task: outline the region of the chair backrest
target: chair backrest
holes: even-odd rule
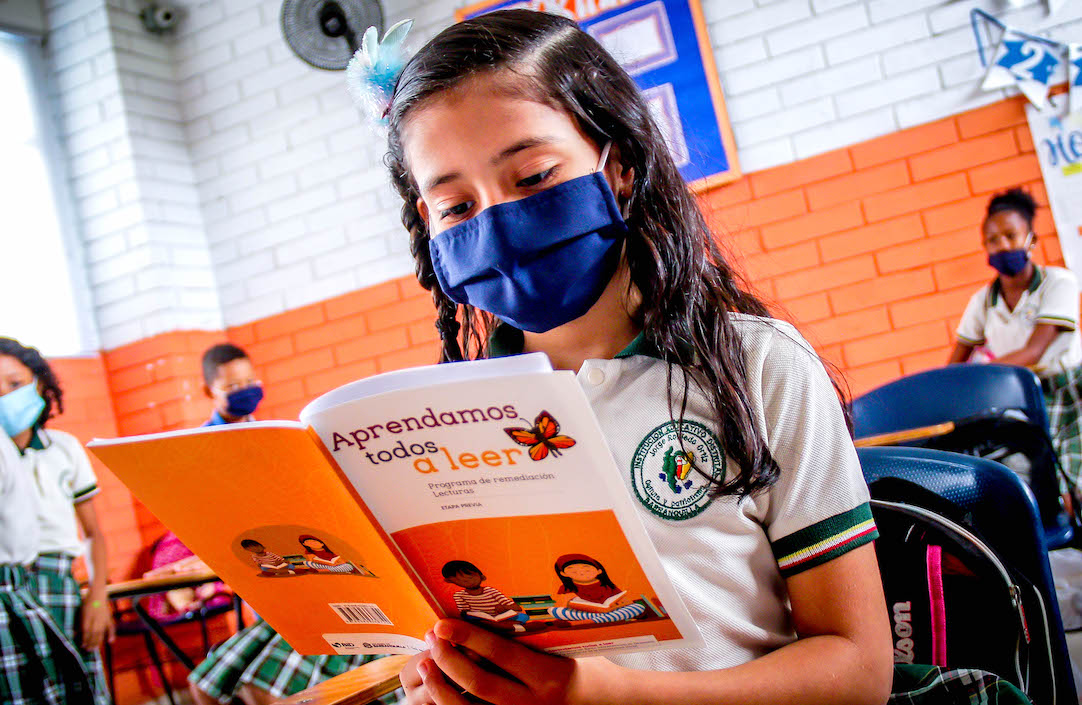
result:
[[[1024,413],[1031,423],[1048,432],[1048,420],[1039,380],[1034,373],[1025,368],[1007,365],[958,364],[929,370],[895,380],[853,400],[852,409],[855,436],[859,438],[964,419],[995,410],[1015,409]]]
[[[1001,560],[1027,579],[1039,591],[1041,599],[1023,600],[1026,615],[1035,637],[1038,631],[1032,628],[1043,620],[1043,634],[1051,648],[1051,672],[1031,674],[1031,697],[1034,703],[1077,703],[1077,698],[1043,532],[1032,492],[1015,474],[1001,464],[976,457],[923,448],[880,447],[857,449],[865,478],[876,496],[875,481],[887,478],[899,478],[916,484],[950,502],[966,515],[971,525]]]

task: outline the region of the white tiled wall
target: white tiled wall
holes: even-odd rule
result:
[[[398,214],[399,207],[380,162],[383,147],[362,126],[344,90],[342,73],[316,70],[296,58],[281,37],[279,0],[178,0],[184,15],[176,35],[160,38],[145,33],[135,16],[142,0],[49,0],[50,46],[100,329],[107,348],[167,329],[243,323],[411,272],[412,268]],[[1005,0],[702,0],[744,171],[753,171],[813,155],[998,100],[1005,94],[979,92],[980,69],[968,13],[976,5],[996,13],[1014,26],[1082,42],[1082,0],[1069,0],[1052,19],[1038,0],[1010,12]],[[383,0],[388,24],[407,16],[416,18],[415,40],[422,42],[450,22],[459,0]]]

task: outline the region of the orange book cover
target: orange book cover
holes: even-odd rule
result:
[[[301,653],[409,653],[424,649],[423,635],[440,616],[461,617],[548,652],[576,655],[695,646],[699,633],[663,570],[584,395],[572,373],[553,372],[542,354],[513,358],[416,368],[354,382],[318,398],[302,412],[301,422],[253,422],[90,443],[90,447],[133,493]],[[605,606],[578,609],[584,602]]]

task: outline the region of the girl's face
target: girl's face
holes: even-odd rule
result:
[[[315,539],[305,539],[302,543],[305,547],[312,551],[327,550],[325,545],[321,542]]]
[[[994,254],[998,252],[1021,249],[1026,246],[1026,241],[1031,232],[1030,226],[1022,215],[1014,211],[1000,211],[988,218],[983,227],[983,245],[988,254]],[[1030,238],[1029,249],[1034,246],[1034,238]]]
[[[433,237],[495,205],[524,198],[568,180],[590,174],[597,168],[602,146],[595,144],[566,112],[522,97],[500,81],[487,76],[467,81],[449,91],[429,99],[410,114],[402,134],[407,163],[420,190],[417,206]],[[604,171],[617,197],[630,193],[631,173],[622,171],[616,154],[610,154]]]
[[[0,355],[0,396],[5,395],[21,387],[33,382],[34,378],[32,371],[15,357],[8,355]]]
[[[575,563],[565,566],[561,571],[561,575],[569,578],[577,583],[588,583],[596,580],[602,571],[593,565],[582,563]]]

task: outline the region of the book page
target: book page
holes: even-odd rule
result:
[[[693,646],[699,642],[697,630],[668,580],[625,487],[591,409],[574,376],[568,372],[541,372],[439,384],[426,389],[390,392],[303,414],[376,517],[444,610],[453,616],[479,610],[494,616],[512,608],[518,615],[491,625],[489,620],[476,620],[537,648],[572,655]],[[603,615],[578,612],[567,604],[574,594],[560,591],[563,576],[555,569],[558,559],[581,555],[603,568],[610,582],[627,593],[628,604]]]
[[[296,422],[253,422],[94,442],[87,447],[171,530],[301,654],[370,653],[413,653],[426,648],[421,638],[438,615],[382,532],[370,519],[310,431]]]

